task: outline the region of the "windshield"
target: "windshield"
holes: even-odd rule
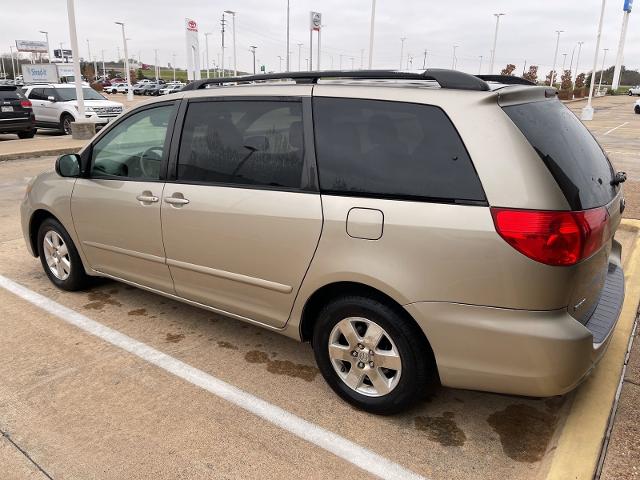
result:
[[[55,90],[59,98],[59,101],[68,101],[77,100],[76,92],[76,88],[61,88]],[[105,97],[104,97],[94,90],[90,88],[84,88],[82,89],[84,100],[105,100]]]

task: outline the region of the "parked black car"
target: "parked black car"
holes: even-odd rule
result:
[[[160,95],[160,90],[165,87],[165,85],[158,83],[154,84],[150,84],[144,89],[143,94],[146,95],[152,96],[156,96]]]
[[[14,85],[0,85],[0,133],[16,133],[20,139],[33,138],[36,132],[34,115],[31,102],[27,99],[20,88]]]

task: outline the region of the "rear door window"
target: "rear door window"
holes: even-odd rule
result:
[[[485,195],[470,158],[455,128],[445,113],[439,108],[434,106],[385,101],[318,97],[313,100],[314,123],[320,186],[324,193],[409,199],[451,203],[460,202],[485,202]]]
[[[521,131],[536,151],[555,179],[573,210],[582,210],[607,205],[615,196],[618,188],[611,185],[614,175],[614,169],[600,146],[580,120],[567,108],[556,100],[549,100],[502,107],[506,113]]]
[[[20,91],[16,89],[4,89],[0,87],[0,100],[4,101],[21,100],[25,98],[21,91]]]

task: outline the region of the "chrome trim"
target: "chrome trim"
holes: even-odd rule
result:
[[[90,241],[83,241],[82,244],[103,250],[130,256],[157,263],[165,264],[165,259],[166,258],[139,252],[118,247],[112,246]]]
[[[97,275],[127,284],[174,300],[211,311],[215,313],[249,323],[275,331],[282,331],[286,328],[286,324],[282,327],[275,327],[271,325],[220,309],[203,304],[166,292],[149,287],[112,275],[103,272],[96,269],[92,269]]]
[[[212,268],[175,260],[170,259],[166,259],[167,265],[179,268],[222,278],[279,292],[287,294],[292,292],[293,288],[290,286],[271,281],[245,275]]]

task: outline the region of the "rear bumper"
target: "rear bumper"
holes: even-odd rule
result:
[[[444,386],[539,397],[564,394],[577,386],[591,371],[604,354],[619,315],[624,297],[624,280],[621,267],[617,265],[609,270],[609,294],[605,288],[594,316],[600,307],[606,315],[601,316],[595,329],[591,319],[584,325],[571,316],[566,309],[550,311],[514,310],[439,302],[421,302],[405,305],[405,309],[414,317],[425,333],[433,349],[441,382]]]
[[[24,119],[18,119],[7,121],[0,121],[0,133],[11,133],[34,130],[35,125],[31,118],[26,118]]]

